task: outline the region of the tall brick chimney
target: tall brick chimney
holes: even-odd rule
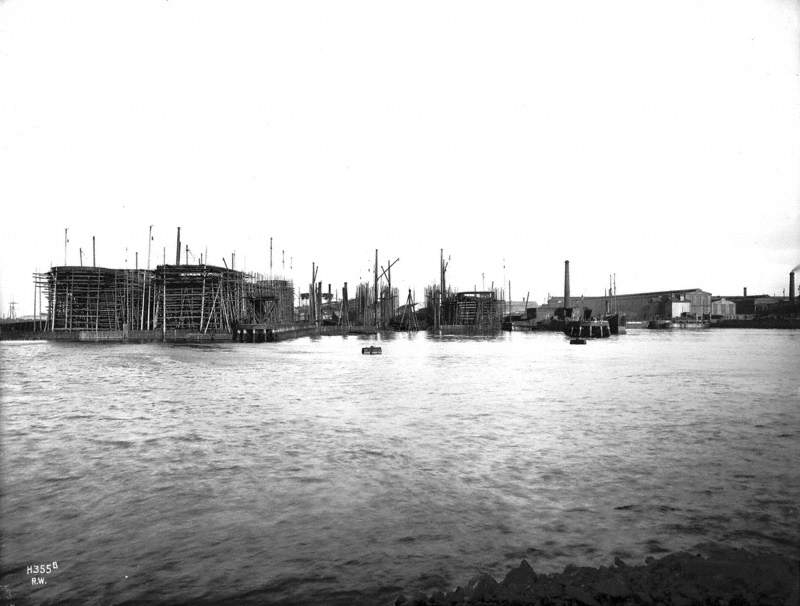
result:
[[[789,302],[794,304],[795,300],[795,275],[794,271],[789,273]]]
[[[569,260],[565,260],[565,266],[564,289],[564,307],[565,309],[569,308],[570,304],[570,287],[569,264]]]

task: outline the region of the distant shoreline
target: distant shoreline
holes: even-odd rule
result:
[[[3,330],[3,321],[0,321],[0,341],[61,341],[122,343],[163,342],[162,331],[130,331],[129,336],[124,337],[121,331],[75,331],[71,332],[29,331]],[[800,319],[787,318],[781,319],[747,320],[726,320],[712,324],[707,328],[720,329],[800,329]],[[203,334],[190,331],[168,331],[167,342],[237,342],[232,334],[226,333]],[[320,335],[336,336],[342,334],[342,328],[325,326],[318,329]],[[297,335],[278,336],[277,340],[284,340],[308,335],[309,329],[297,329]],[[350,334],[374,334],[374,329],[365,329],[358,327],[350,327]],[[650,330],[642,326],[639,330]],[[535,330],[529,332],[545,332]],[[392,332],[407,332],[405,331],[388,331]]]

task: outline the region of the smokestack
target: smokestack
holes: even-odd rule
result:
[[[747,287],[744,287],[743,290],[743,296],[746,297],[747,297]]]
[[[789,273],[789,302],[793,304],[795,301],[795,275],[794,271]]]
[[[177,236],[176,255],[176,259],[175,264],[180,266],[181,246],[180,231],[181,227],[177,227]]]
[[[569,308],[570,304],[570,288],[569,265],[569,261],[565,259],[565,265],[564,288],[564,307],[565,309]]]

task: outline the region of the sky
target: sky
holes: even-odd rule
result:
[[[410,287],[421,300],[424,286],[438,280],[440,248],[448,260],[447,282],[464,290],[511,284],[511,298],[539,301],[563,291],[563,260],[570,259],[571,294],[600,295],[614,272],[619,293],[700,287],[715,294],[781,293],[788,288],[788,272],[800,262],[800,2],[774,0],[495,2],[469,0],[426,2],[135,0],[0,0],[0,315],[14,302],[18,316],[33,312],[33,273],[65,262],[64,231],[68,227],[67,265],[91,264],[92,235],[96,237],[98,266],[112,267],[145,267],[149,228],[152,224],[151,265],[174,259],[177,226],[192,255],[220,265],[235,251],[237,270],[269,272],[269,238],[273,237],[273,270],[306,289],[315,262],[325,289],[370,279],[376,248],[382,267],[398,258],[391,275],[403,298]]]

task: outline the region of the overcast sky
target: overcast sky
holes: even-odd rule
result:
[[[281,250],[285,250],[285,273],[305,289],[316,260],[324,286],[369,279],[376,247],[382,264],[399,257],[392,279],[403,291],[437,281],[440,247],[450,259],[448,281],[466,290],[512,280],[512,297],[543,300],[562,291],[563,259],[571,259],[572,294],[600,294],[615,271],[619,293],[699,287],[716,294],[781,293],[788,287],[788,271],[800,262],[800,5],[797,1],[441,2],[263,2],[4,0],[0,6],[0,312],[5,315],[13,296],[19,313],[33,312],[32,272],[64,263],[64,227],[69,227],[68,264],[91,263],[91,236],[97,236],[97,265],[116,267],[146,265],[148,226],[155,225],[151,264],[174,258],[176,226],[195,256],[206,251],[216,265],[236,251],[237,269],[267,272],[269,236],[274,237],[274,273],[281,273]]]

